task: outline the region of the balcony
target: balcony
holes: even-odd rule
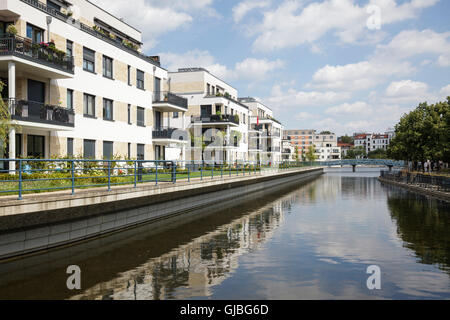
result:
[[[55,129],[66,130],[60,127],[74,128],[75,122],[75,116],[74,111],[69,109],[58,106],[47,105],[42,103],[30,101],[14,99],[5,100],[5,103],[9,103],[10,113],[13,120],[26,122],[30,122],[30,126],[45,128],[53,125]],[[25,125],[24,123],[19,125]]]
[[[12,35],[9,37],[0,38],[0,60],[5,60],[1,57],[11,56],[27,60],[24,62],[17,60],[18,64],[27,64],[27,72],[32,72],[35,68],[37,73],[44,77],[58,78],[58,74],[56,74],[51,70],[44,70],[38,66],[33,66],[33,62],[39,64],[39,65],[64,72],[59,74],[64,78],[71,77],[74,73],[74,57],[69,57],[63,52],[55,49],[44,43],[40,44],[32,42],[30,39]]]
[[[218,126],[239,126],[239,117],[235,115],[208,115],[210,116],[191,117],[191,123],[195,124],[197,123],[201,123],[203,127],[204,126],[213,126],[211,127]]]
[[[176,95],[170,92],[164,91],[158,91],[153,93],[153,108],[160,110],[158,111],[173,112],[186,112],[188,109],[188,100],[185,98]]]
[[[155,128],[152,133],[152,137],[154,141],[159,142],[175,142],[186,143],[188,142],[188,138],[187,131],[178,128],[164,127],[158,127],[160,128]]]

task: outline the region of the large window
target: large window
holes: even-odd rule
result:
[[[45,157],[45,137],[43,136],[29,135],[27,137],[27,155],[28,157],[32,157],[36,159]]]
[[[83,69],[86,71],[93,72],[94,74],[95,70],[95,51],[91,50],[87,48],[83,48]]]
[[[140,160],[145,160],[145,145],[143,144],[138,144],[137,147],[137,159]]]
[[[140,107],[137,107],[137,125],[140,126],[144,127],[145,125],[145,109]]]
[[[83,150],[84,148],[83,157],[86,159],[95,159],[95,140],[84,140],[83,143]]]
[[[84,94],[84,115],[90,117],[95,117],[95,96],[87,94]]]
[[[74,103],[73,97],[74,93],[73,90],[69,89],[67,89],[67,107],[68,109],[73,110],[74,108],[73,101]]]
[[[113,157],[113,142],[105,141],[103,143],[103,158],[106,159],[112,159]]]
[[[103,99],[103,119],[106,120],[112,121],[113,119],[113,101],[108,99]]]
[[[141,89],[145,89],[144,85],[145,85],[144,81],[145,75],[143,71],[137,70],[137,88]]]
[[[112,79],[113,77],[113,59],[106,56],[103,56],[103,76],[107,78]]]
[[[36,43],[40,43],[44,41],[44,30],[27,23],[27,37],[32,39],[32,42]]]

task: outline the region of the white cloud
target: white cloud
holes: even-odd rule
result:
[[[297,120],[306,120],[315,119],[319,118],[319,115],[310,113],[308,112],[302,112],[298,113],[293,117]]]
[[[302,108],[314,106],[320,106],[329,105],[338,101],[342,101],[350,98],[350,94],[346,92],[340,92],[328,91],[324,92],[316,91],[298,91],[294,89],[289,89],[285,92],[278,84],[272,88],[270,97],[265,100],[267,104],[276,110],[285,110],[288,108]]]
[[[450,96],[450,84],[444,87],[440,90],[440,94],[444,96],[445,99],[446,97]]]
[[[124,21],[135,27],[143,33],[144,51],[152,48],[157,42],[160,36],[164,34],[175,30],[192,22],[194,14],[203,13],[210,15],[214,15],[214,11],[210,6],[214,0],[182,0],[184,1],[172,0],[159,1],[153,0],[134,0],[131,5],[129,1],[93,0],[94,3],[103,8],[108,8],[108,11],[117,16],[124,19]]]
[[[386,45],[378,45],[374,54],[367,60],[355,63],[333,66],[327,65],[318,70],[314,75],[312,83],[307,86],[311,88],[323,88],[337,90],[346,90],[357,91],[371,88],[380,84],[385,81],[390,77],[403,77],[414,73],[417,69],[406,59],[423,54],[439,57],[437,64],[443,66],[447,64],[450,66],[450,32],[438,33],[431,30],[407,30],[401,32],[397,35]]]
[[[248,58],[240,62],[236,63],[233,69],[229,69],[228,67],[217,62],[215,58],[207,51],[193,50],[182,54],[168,53],[160,53],[164,65],[171,71],[175,71],[179,68],[192,67],[203,67],[220,78],[228,80],[246,80],[258,82],[263,80],[271,73],[284,67],[284,62],[278,59],[273,61],[262,59]]]
[[[345,115],[354,114],[352,115],[368,114],[372,112],[372,108],[365,102],[362,101],[358,101],[354,103],[346,103],[336,106],[328,108],[325,112],[326,114],[339,115]]]
[[[264,8],[269,6],[270,5],[270,1],[269,0],[263,1],[259,1],[252,0],[248,1],[245,1],[241,2],[232,9],[234,21],[237,23],[239,22],[251,11],[258,8]]]
[[[410,80],[402,80],[404,81],[393,82],[387,87],[386,92],[387,97],[406,97],[418,94],[422,95],[426,93],[428,89],[428,85],[423,82],[417,82]]]
[[[417,17],[420,10],[434,5],[439,0],[415,0],[407,1],[399,5],[395,0],[371,0],[366,6],[360,6],[353,0],[329,0],[321,2],[314,2],[304,6],[304,1],[298,0],[286,0],[274,10],[265,12],[262,24],[252,26],[258,35],[253,46],[256,51],[269,51],[297,46],[307,43],[312,43],[329,33],[333,33],[339,40],[345,43],[353,43],[378,38],[373,36],[378,32],[367,29],[367,21],[370,16],[366,10],[369,5],[377,5],[381,11],[381,20],[383,24],[389,24]]]

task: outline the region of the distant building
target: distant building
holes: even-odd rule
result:
[[[341,149],[341,153],[342,157],[346,157],[347,156],[349,151],[354,148],[354,144],[338,142],[338,147],[342,148]]]
[[[298,148],[298,151],[300,159],[302,158],[302,154],[305,154],[312,145],[313,147],[313,138],[317,131],[309,129],[308,130],[302,129],[304,130],[300,129],[298,130],[285,130],[284,133],[284,138],[289,139],[291,143],[291,145]]]
[[[341,149],[342,148],[338,147],[337,138],[336,134],[332,133],[322,134],[313,134],[313,143],[315,147],[315,154],[317,158],[317,161],[341,160]]]
[[[393,130],[388,129],[387,133],[381,134],[359,133],[354,133],[354,140],[355,148],[362,147],[366,150],[366,154],[367,153],[380,149],[383,150],[387,150],[393,137],[394,137],[395,133]]]

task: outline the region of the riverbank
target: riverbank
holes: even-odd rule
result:
[[[450,202],[450,193],[426,188],[416,185],[400,182],[395,181],[381,177],[378,177],[379,181],[383,183],[393,185],[410,190],[411,191],[422,194],[432,196],[445,201]]]
[[[263,172],[256,176],[224,177],[220,179],[206,181],[202,180],[174,184],[172,183],[140,185],[136,188],[124,187],[115,187],[110,191],[103,189],[84,190],[72,195],[65,193],[28,195],[22,200],[11,198],[0,202],[0,259],[47,249],[99,236],[138,225],[179,215],[220,202],[233,201],[239,197],[262,190],[267,190],[279,185],[295,184],[318,176],[323,173],[323,168],[302,168],[279,172],[275,171]]]

